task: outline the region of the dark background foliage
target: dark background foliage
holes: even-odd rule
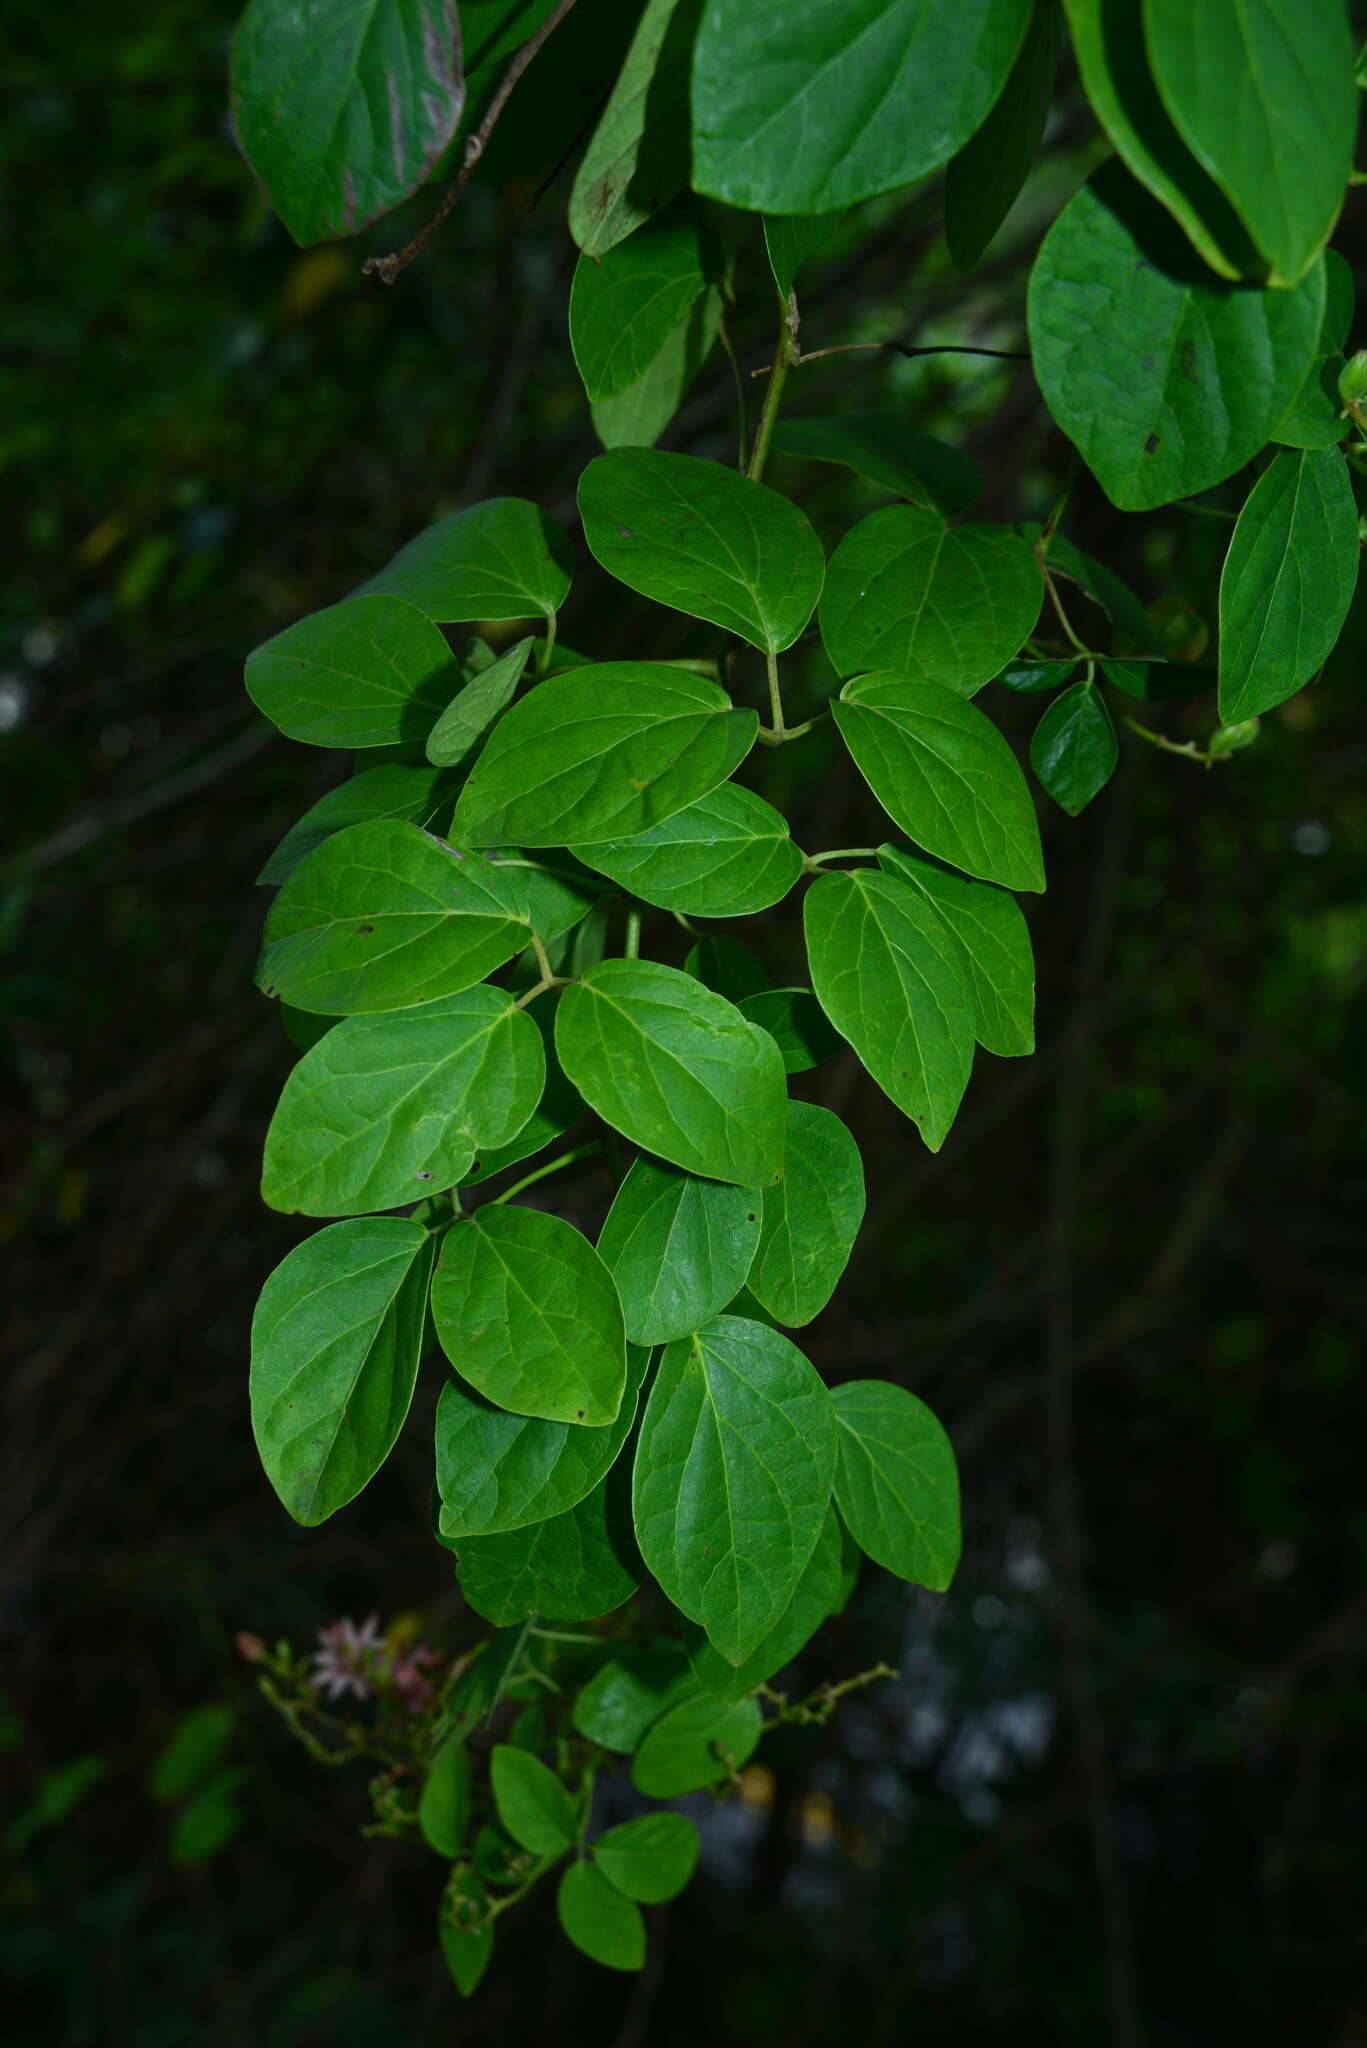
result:
[[[259,1139],[292,1053],[249,981],[265,898],[252,879],[278,836],[347,766],[280,741],[250,712],[240,662],[267,633],[344,592],[436,513],[498,490],[572,511],[573,480],[594,446],[565,335],[564,178],[537,199],[511,147],[394,292],[360,278],[359,258],[402,241],[427,201],[347,248],[294,251],[235,156],[224,110],[228,0],[63,9],[14,0],[0,139],[10,287],[0,308],[0,444],[8,541],[0,627],[8,1172],[0,1207],[9,1374],[0,1501],[6,1840],[0,1859],[0,1950],[9,2038],[19,2044],[747,2043],[1056,2041],[1246,2042],[1367,2043],[1365,1629],[1362,973],[1367,940],[1362,610],[1322,683],[1265,720],[1257,746],[1213,773],[1130,740],[1117,780],[1079,822],[1045,816],[1050,893],[1029,905],[1042,979],[1038,1057],[980,1064],[955,1134],[934,1158],[846,1061],[808,1078],[857,1130],[875,1197],[847,1287],[810,1335],[826,1376],[902,1378],[943,1416],[963,1463],[968,1553],[951,1595],[932,1599],[874,1572],[804,1660],[810,1683],[891,1658],[901,1679],[855,1697],[826,1728],[771,1739],[744,1801],[703,1809],[705,1879],[657,1921],[640,1983],[607,1976],[563,1946],[540,1899],[511,1920],[481,1997],[459,2009],[431,1939],[440,1866],[418,1845],[357,1841],[365,1790],[310,1763],[258,1701],[231,1639],[243,1627],[300,1641],[338,1614],[411,1614],[447,1649],[479,1634],[426,1530],[423,1416],[367,1495],[320,1531],[293,1529],[257,1469],[245,1413],[246,1331],[257,1286],[297,1231],[258,1205]],[[803,306],[807,346],[889,336],[1021,346],[1025,267],[1043,229],[1098,147],[1066,98],[1044,162],[985,267],[965,286],[947,267],[936,185],[863,208],[813,267]],[[888,403],[974,451],[989,472],[988,517],[1043,517],[1064,467],[1026,366],[860,355],[796,372],[790,411]],[[178,1868],[146,1773],[181,1715],[208,1699],[235,1704],[238,1834],[216,1854]],[[1127,520],[1084,491],[1065,528],[1152,598],[1174,592],[1196,652],[1229,527],[1172,513]],[[811,845],[867,838],[853,782],[814,736],[771,769]],[[583,555],[564,636],[611,655],[673,628],[606,589]],[[667,444],[728,459],[736,441],[735,388],[719,357]],[[774,461],[829,541],[877,496],[844,473]],[[745,370],[768,359],[770,312],[755,237],[740,250],[733,334]],[[36,1825],[83,1757],[99,1759],[68,1815]],[[1024,746],[1036,707],[998,694],[992,709]],[[1158,715],[1178,740],[1210,729],[1201,703]]]

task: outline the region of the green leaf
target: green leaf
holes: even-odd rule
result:
[[[492,1922],[468,1926],[455,1924],[443,1914],[438,1921],[438,1941],[453,1981],[462,1995],[469,1998],[477,1989],[486,1971],[493,1952],[494,1927]],[[478,1883],[471,1871],[464,1874],[472,1883]]]
[[[798,1101],[789,1101],[783,1179],[763,1191],[760,1235],[746,1283],[757,1300],[782,1325],[801,1328],[826,1305],[848,1261],[865,1209],[864,1177],[858,1146],[840,1119],[823,1107]],[[734,1287],[718,1303],[723,1306]]]
[[[1168,661],[1155,659],[1125,660],[1102,660],[1100,666],[1105,678],[1125,694],[1145,702],[1185,701],[1216,688],[1217,672],[1212,666],[1185,661]]]
[[[904,185],[947,162],[982,123],[1007,78],[1026,26],[1030,0],[806,0],[799,11],[778,0],[707,0],[697,42],[693,78],[694,182],[697,189],[741,207],[773,214],[825,212]]]
[[[639,377],[620,392],[591,406],[593,428],[602,446],[609,450],[621,447],[651,448],[675,415],[711,351],[719,330],[723,299],[717,287],[708,286]]]
[[[986,119],[948,164],[945,179],[945,236],[951,257],[959,270],[969,270],[977,263],[1006,219],[1027,178],[1044,133],[1065,36],[1058,0],[1034,0],[1029,24],[1008,79]]]
[[[593,967],[562,994],[556,1025],[556,1046],[564,1071],[590,1107],[633,1143],[689,1172],[750,1188],[764,1187],[781,1174],[785,1093],[784,1067],[776,1045],[728,1002],[677,969],[641,960],[607,960]]]
[[[1055,578],[1061,575],[1070,579],[1107,613],[1116,629],[1138,647],[1154,654],[1161,652],[1161,645],[1155,624],[1140,601],[1109,568],[1077,547],[1056,531],[1049,540],[1046,552],[1050,571]],[[1026,529],[1027,538],[1038,539],[1041,535]]]
[[[856,873],[824,874],[808,893],[804,907],[806,940],[816,994],[833,1026],[847,1039],[874,1080],[920,1130],[930,1150],[938,1150],[950,1128],[970,1075],[974,1032],[971,1000],[959,973],[958,950],[937,914],[912,887],[894,877],[862,869]]]
[[[1007,742],[980,710],[940,686],[911,675],[875,673],[846,684],[833,708],[837,725],[865,780],[886,811],[917,846],[969,874],[1016,890],[1039,891],[1045,887],[1037,819],[1026,781]]]
[[[1146,195],[1112,164],[1101,171],[1073,198],[1046,238],[1032,271],[1029,293],[1029,327],[1034,370],[1049,410],[1120,510],[1144,510],[1198,493],[1232,475],[1266,442],[1306,378],[1317,347],[1325,299],[1324,269],[1317,265],[1294,290],[1232,289],[1198,270]]]
[[[1350,422],[1342,417],[1337,381],[1355,310],[1356,287],[1352,271],[1343,257],[1335,250],[1325,250],[1326,301],[1317,354],[1301,388],[1278,425],[1274,440],[1293,447],[1320,448],[1336,444],[1351,432]]]
[[[763,989],[743,998],[738,1004],[741,1014],[767,1032],[778,1046],[787,1074],[802,1072],[815,1067],[841,1049],[842,1041],[829,1025],[812,990],[802,988]]]
[[[646,1932],[641,1910],[609,1881],[594,1865],[584,1861],[570,1865],[562,1875],[557,1892],[557,1914],[563,1931],[573,1945],[592,1960],[609,1968],[629,1972],[641,1969],[645,1959]]]
[[[644,832],[700,798],[727,779],[754,743],[758,722],[753,710],[737,710],[718,684],[666,664],[621,662],[580,669],[541,684],[503,716],[488,740],[457,805],[452,834],[463,844],[516,843],[532,847],[576,846]]]
[[[618,448],[591,461],[579,479],[578,498],[586,542],[598,562],[622,583],[651,599],[720,626],[763,650],[777,653],[795,641],[809,621],[821,591],[825,565],[819,540],[802,513],[784,497],[720,464],[693,456]]]
[[[176,1868],[185,1868],[207,1860],[225,1847],[241,1832],[245,1817],[234,1796],[246,1781],[248,1774],[243,1768],[224,1771],[179,1810],[173,1822],[167,1846],[168,1861]]]
[[[1047,707],[1031,739],[1030,760],[1044,790],[1071,816],[1077,816],[1108,781],[1117,763],[1118,747],[1111,719],[1095,681],[1082,680],[1069,687]]]
[[[780,300],[785,306],[794,288],[797,273],[826,242],[846,218],[845,209],[831,213],[808,215],[766,215],[763,220],[763,232],[767,254]]]
[[[395,763],[364,770],[321,798],[295,824],[276,847],[256,880],[261,885],[281,885],[316,847],[346,827],[379,819],[396,819],[426,827],[455,794],[454,779],[431,767]]]
[[[696,1825],[684,1815],[674,1812],[653,1812],[606,1830],[591,1843],[595,1864],[612,1885],[631,1899],[650,1904],[665,1903],[681,1893],[693,1875],[700,1850]]]
[[[762,1733],[761,1713],[753,1698],[725,1704],[699,1688],[658,1719],[644,1736],[632,1765],[632,1781],[645,1796],[662,1799],[676,1797],[724,1781],[751,1757]]]
[[[1076,660],[1042,662],[1022,660],[1012,662],[993,680],[1014,693],[1026,694],[1049,692],[1059,687],[1074,672]]]
[[[704,1627],[719,1652],[734,1664],[748,1656],[784,1613],[818,1540],[830,1495],[834,1445],[827,1391],[805,1357],[784,1336],[758,1323],[722,1315],[690,1337],[666,1347],[647,1403],[633,1472],[636,1535],[646,1564],[676,1607]]]
[[[454,0],[368,0],[341,13],[329,0],[250,0],[234,35],[231,96],[241,148],[296,242],[302,245],[350,235],[398,204],[423,183],[456,132],[464,103],[460,31]]]
[[[802,873],[802,857],[790,838],[786,819],[758,796],[730,781],[643,833],[603,844],[579,844],[578,857],[648,903],[690,915],[721,918],[744,916],[769,907],[787,894]]]
[[[325,841],[288,877],[267,918],[257,980],[263,991],[308,1011],[342,1015],[408,1008],[469,988],[521,950],[528,938],[527,903],[515,870],[499,869],[477,855],[463,855],[405,821],[379,820],[346,828]]]
[[[1145,40],[1158,92],[1191,153],[1222,189],[1269,263],[1274,283],[1294,284],[1314,261],[1337,216],[1352,169],[1357,123],[1352,44],[1342,0],[1193,0],[1143,0]]]
[[[434,1852],[450,1860],[457,1858],[462,1850],[470,1803],[470,1781],[464,1729],[458,1729],[439,1746],[431,1760],[418,1802],[418,1826],[423,1839]]]
[[[526,1012],[541,1033],[547,1073],[546,1085],[539,1104],[529,1120],[508,1143],[495,1147],[482,1147],[460,1185],[471,1186],[489,1179],[492,1175],[540,1151],[568,1131],[584,1112],[584,1103],[563,1074],[554,1045],[555,998],[547,994],[528,1006]]]
[[[385,592],[408,599],[436,623],[517,619],[538,615],[553,618],[569,592],[572,556],[564,528],[539,507],[522,499],[507,497],[488,500],[440,519],[400,549],[380,572],[366,581],[358,594]]]
[[[770,991],[773,985],[763,965],[748,947],[727,933],[708,933],[694,943],[686,956],[685,972],[737,1006],[760,992]]]
[[[684,1173],[657,1160],[638,1158],[621,1184],[599,1237],[598,1250],[610,1271],[622,1301],[628,1338],[648,1347],[682,1337],[701,1327],[721,1310],[744,1282],[760,1233],[759,1196],[745,1189]]]
[[[564,1784],[548,1767],[526,1751],[505,1743],[493,1747],[490,1762],[490,1781],[499,1820],[516,1842],[537,1858],[558,1857],[573,1846],[580,1832],[574,1805]]]
[[[293,1250],[268,1278],[252,1319],[250,1387],[252,1426],[266,1476],[292,1517],[307,1527],[318,1524],[359,1494],[393,1447],[411,1402],[422,1344],[431,1244],[425,1230],[399,1217],[340,1222],[317,1233]]]
[[[1267,269],[1225,193],[1199,164],[1176,129],[1154,83],[1146,49],[1141,0],[1064,0],[1079,73],[1090,105],[1128,170],[1176,219],[1204,261],[1225,278],[1261,278]]]
[[[447,704],[459,682],[459,669],[442,634],[417,607],[394,596],[354,597],[306,617],[257,648],[246,660],[246,688],[255,705],[287,736],[321,747],[361,749],[421,739]]]
[[[645,1650],[631,1652],[602,1666],[584,1686],[572,1706],[572,1726],[586,1738],[618,1753],[629,1754],[635,1750],[651,1725],[681,1699],[695,1693],[698,1686],[679,1644],[668,1640]]]
[[[503,655],[478,673],[450,702],[427,736],[426,750],[428,761],[443,767],[455,766],[469,755],[511,701],[534,645],[530,636],[519,641]]]
[[[1041,572],[1030,548],[1006,527],[974,526],[947,528],[937,514],[913,506],[889,506],[869,514],[845,536],[831,559],[821,606],[821,637],[841,677],[871,669],[909,669],[965,698],[997,674],[1018,651],[1037,622],[1043,591]]]
[[[610,96],[582,158],[570,196],[567,225],[576,244],[589,256],[600,256],[620,242],[689,182],[688,77],[701,0],[649,0]]]
[[[983,474],[971,457],[912,426],[896,415],[875,411],[855,411],[828,418],[780,418],[772,439],[773,452],[795,458],[841,464],[882,488],[949,519],[959,516],[981,494]]]
[[[510,1414],[479,1397],[453,1377],[443,1388],[437,1404],[435,1431],[436,1481],[440,1502],[439,1536],[445,1542],[506,1532],[550,1520],[578,1504],[600,1483],[617,1459],[633,1423],[649,1354],[632,1345],[627,1349],[627,1386],[615,1422],[597,1429]]]
[[[986,1050],[1002,1057],[1033,1053],[1035,973],[1028,927],[1015,899],[1006,892],[920,860],[902,848],[886,844],[878,849],[883,870],[916,888],[940,918],[951,941],[961,980],[969,998],[975,1038]]]
[[[461,1540],[455,1559],[463,1595],[474,1611],[501,1627],[536,1615],[565,1624],[593,1619],[617,1609],[634,1593],[641,1577],[626,1517],[611,1476],[568,1510],[543,1522],[504,1533]]]
[[[828,1509],[820,1536],[785,1613],[740,1667],[731,1666],[691,1624],[685,1627],[690,1666],[699,1681],[714,1698],[726,1701],[741,1700],[784,1668],[808,1642],[834,1608],[840,1593],[842,1552],[840,1526],[833,1509]]]
[[[692,202],[686,199],[675,202],[597,258],[582,254],[574,272],[569,305],[570,338],[576,364],[590,401],[610,399],[636,382],[648,369],[708,283],[715,265],[703,248],[699,220]]]
[[[1359,547],[1357,511],[1346,464],[1335,450],[1279,452],[1255,485],[1238,518],[1220,584],[1219,713],[1226,725],[1245,720],[1284,702],[1313,677],[1333,649],[1351,603],[1358,572]]]
[[[291,1071],[266,1139],[262,1194],[268,1205],[286,1213],[344,1217],[399,1206],[458,1184],[482,1145],[504,1145],[528,1122],[545,1084],[545,1060],[540,1032],[503,990],[481,985],[409,1010],[348,1018],[327,1033]]]
[[[945,1590],[954,1575],[961,1549],[958,1477],[953,1452],[945,1432],[930,1410],[907,1390],[881,1381],[856,1381],[833,1389],[831,1399],[838,1425],[839,1457],[835,1482],[836,1503],[853,1536],[869,1557],[900,1577],[936,1590]]]
[[[589,1242],[564,1219],[528,1208],[487,1204],[472,1217],[455,1222],[445,1234],[432,1283],[432,1313],[439,1341],[455,1369],[493,1403],[513,1413],[594,1428],[612,1423],[620,1411],[626,1382],[626,1358],[621,1307],[609,1272]]]
[[[220,1702],[210,1702],[190,1710],[179,1719],[171,1737],[154,1761],[148,1776],[147,1789],[152,1800],[169,1805],[187,1796],[221,1760],[231,1741],[237,1718],[234,1708]]]

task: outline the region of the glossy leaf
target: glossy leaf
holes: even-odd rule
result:
[[[795,458],[842,464],[879,487],[950,519],[959,516],[981,494],[983,474],[971,457],[925,433],[897,415],[875,411],[856,411],[825,418],[781,418],[773,436],[773,452]]]
[[[626,1331],[633,1343],[650,1346],[685,1336],[705,1324],[723,1308],[744,1281],[760,1235],[760,1196],[752,1191],[685,1173],[660,1161],[638,1157],[619,1188],[599,1238],[598,1251],[610,1271],[622,1301]]]
[[[766,251],[780,300],[785,304],[793,290],[798,272],[829,239],[846,217],[845,210],[822,214],[794,215],[765,214],[763,228]]]
[[[772,989],[773,985],[767,971],[753,952],[741,941],[724,932],[709,932],[696,941],[686,956],[684,971],[737,1006],[757,993]]]
[[[568,225],[576,244],[589,256],[600,256],[623,240],[689,182],[688,77],[701,0],[648,0],[620,73],[580,163],[569,200]]]
[[[1016,694],[1030,694],[1050,692],[1061,686],[1076,669],[1076,660],[1042,661],[1019,659],[1009,663],[994,681]]]
[[[719,330],[723,299],[717,287],[709,285],[638,378],[619,392],[590,406],[593,428],[604,450],[626,447],[651,448],[674,417],[712,349]]]
[[[1119,754],[1115,732],[1101,693],[1094,682],[1083,680],[1072,685],[1050,704],[1033,733],[1030,760],[1043,788],[1071,817],[1079,814],[1111,777]]]
[[[863,869],[853,873],[823,875],[807,894],[804,911],[807,948],[816,994],[832,1025],[854,1048],[864,1066],[890,1099],[917,1125],[931,1150],[938,1150],[950,1128],[970,1075],[974,1034],[971,1001],[960,975],[957,949],[937,914],[912,887],[892,876]]]
[[[278,844],[256,879],[262,885],[281,885],[316,847],[348,826],[384,819],[404,821],[427,827],[454,798],[454,779],[433,768],[415,764],[392,763],[364,770],[324,796],[304,814]]]
[[[527,636],[482,670],[453,698],[427,736],[426,749],[428,761],[447,768],[463,761],[477,746],[488,730],[512,700],[533,646],[533,639]]]
[[[1201,492],[1234,473],[1267,441],[1303,383],[1316,351],[1324,307],[1324,272],[1318,264],[1294,290],[1232,289],[1198,271],[1144,193],[1112,165],[1096,174],[1068,205],[1046,238],[1031,275],[1028,322],[1034,369],[1048,408],[1118,508],[1139,511]]]
[[[792,1328],[806,1325],[826,1305],[849,1259],[865,1208],[864,1176],[858,1146],[841,1120],[821,1105],[789,1101],[783,1179],[763,1191],[760,1235],[746,1283],[755,1297],[777,1322]]]
[[[572,1863],[561,1877],[557,1892],[557,1913],[561,1928],[574,1947],[599,1964],[622,1971],[639,1971],[645,1960],[645,1924],[639,1908],[590,1862]]]
[[[1355,590],[1360,549],[1355,499],[1344,459],[1333,449],[1279,452],[1255,485],[1238,519],[1220,584],[1219,713],[1226,725],[1251,718],[1285,701],[1314,676],[1336,644]]]
[[[501,870],[476,855],[462,855],[407,822],[382,820],[352,826],[328,839],[293,872],[276,898],[266,923],[257,980],[263,991],[308,1011],[342,1015],[406,1008],[469,988],[521,950],[529,933],[525,894],[518,886],[518,870]]]
[[[1142,0],[1064,0],[1077,66],[1089,103],[1128,170],[1176,219],[1205,263],[1224,278],[1260,278],[1266,273],[1266,261],[1258,252],[1225,193],[1192,154],[1176,128],[1154,82],[1145,41]]]
[[[575,846],[641,833],[669,818],[726,780],[753,745],[758,722],[754,711],[736,709],[718,684],[665,664],[622,662],[576,670],[541,684],[503,716],[490,737],[458,801],[451,833],[462,845],[518,843],[530,847]]]
[[[773,905],[788,893],[802,872],[801,855],[792,842],[785,818],[755,794],[730,781],[645,832],[609,843],[577,845],[578,858],[644,901],[690,915],[721,918],[748,915]]]
[[[878,850],[883,870],[916,889],[937,913],[951,940],[961,981],[968,996],[975,1038],[987,1050],[1002,1057],[1033,1053],[1035,973],[1029,932],[1018,904],[1009,893],[921,860],[904,849],[886,844]]]
[[[617,1609],[634,1593],[640,1578],[628,1527],[610,1479],[600,1483],[575,1506],[543,1522],[504,1533],[461,1539],[454,1556],[463,1595],[474,1611],[501,1628],[535,1615],[566,1623],[589,1620]]]
[[[285,735],[319,747],[364,749],[422,738],[459,685],[459,670],[442,634],[417,607],[396,597],[377,595],[350,599],[308,616],[257,648],[246,660],[246,687],[254,703]]]
[[[570,585],[571,555],[565,530],[538,506],[516,497],[490,499],[440,519],[399,550],[385,567],[362,586],[360,594],[381,591],[405,598],[436,622],[518,619],[538,615],[552,618],[563,603]]]
[[[695,1627],[685,1626],[690,1666],[698,1680],[715,1699],[738,1701],[781,1671],[809,1641],[836,1605],[840,1593],[842,1553],[840,1525],[833,1509],[828,1509],[819,1538],[785,1613],[740,1667],[729,1664]]]
[[[622,392],[644,374],[707,285],[713,264],[703,251],[698,215],[690,201],[680,200],[597,257],[581,256],[575,270],[570,297],[570,337],[575,361],[590,401],[601,401]]]
[[[980,710],[940,686],[909,674],[873,673],[846,684],[833,708],[837,726],[866,781],[885,810],[918,847],[974,876],[1017,890],[1042,891],[1044,880],[1038,825],[1027,785],[1010,747]]]
[[[443,1238],[432,1287],[432,1315],[439,1340],[456,1371],[490,1401],[512,1413],[594,1428],[611,1424],[619,1413],[627,1380],[622,1311],[608,1270],[587,1240],[565,1220],[530,1208],[485,1204],[473,1217],[455,1222]]]
[[[705,1628],[718,1652],[735,1664],[748,1656],[784,1613],[818,1540],[830,1495],[834,1443],[827,1392],[809,1362],[785,1337],[757,1322],[721,1315],[695,1335],[666,1347],[646,1407],[634,1467],[634,1519],[643,1558],[674,1605]]]
[[[456,1378],[449,1379],[438,1399],[435,1428],[436,1481],[440,1503],[439,1533],[444,1542],[501,1533],[550,1520],[578,1504],[595,1488],[615,1463],[633,1423],[648,1353],[628,1346],[626,1391],[616,1419],[606,1427],[593,1429],[509,1413],[478,1396]]]
[[[569,1130],[584,1112],[584,1103],[563,1074],[554,1046],[554,996],[544,996],[528,1006],[526,1013],[536,1025],[542,1037],[546,1066],[546,1084],[534,1113],[509,1142],[495,1147],[482,1146],[462,1180],[461,1186],[477,1185],[508,1166],[535,1155]]]
[[[504,991],[482,985],[413,1009],[344,1019],[292,1069],[267,1135],[262,1193],[269,1206],[285,1212],[339,1217],[399,1206],[455,1185],[469,1169],[480,1146],[506,1144],[529,1119],[545,1085],[545,1060],[540,1033]]]
[[[698,189],[737,206],[772,213],[806,214],[827,211],[902,186],[947,162],[981,124],[1005,82],[1025,30],[1030,0],[806,0],[797,12],[780,0],[707,0],[696,46],[693,81],[694,183]]]
[[[881,1381],[856,1381],[833,1389],[830,1399],[838,1422],[839,1452],[834,1494],[841,1515],[866,1555],[900,1577],[936,1590],[945,1590],[955,1573],[961,1546],[958,1478],[953,1452],[945,1432],[930,1410],[907,1390]]]
[[[945,236],[951,256],[961,271],[975,266],[1006,219],[1027,178],[1044,133],[1065,35],[1058,0],[1034,0],[1028,27],[1003,90],[985,120],[949,163],[945,177]]]
[[[490,1758],[490,1782],[499,1821],[517,1843],[538,1858],[557,1857],[572,1847],[579,1834],[578,1820],[568,1790],[557,1775],[536,1757],[507,1743],[494,1745]]]
[[[470,1802],[469,1768],[465,1747],[465,1731],[460,1728],[445,1739],[432,1758],[418,1802],[418,1826],[423,1839],[438,1855],[453,1860],[461,1855]]]
[[[697,457],[636,449],[617,449],[591,461],[580,478],[578,497],[586,542],[600,564],[623,583],[651,599],[734,632],[758,648],[777,653],[794,642],[809,621],[821,591],[825,565],[819,541],[803,514],[784,497],[720,464]]]
[[[607,960],[592,968],[562,995],[556,1023],[556,1047],[566,1075],[593,1109],[633,1143],[689,1172],[750,1188],[764,1187],[781,1173],[786,1090],[782,1059],[775,1044],[730,1004],[678,970],[647,961]]]
[[[573,1727],[588,1739],[621,1754],[633,1753],[650,1727],[683,1698],[696,1694],[697,1683],[679,1644],[668,1640],[648,1649],[631,1651],[603,1665],[584,1685],[572,1707]]]
[[[411,1402],[423,1337],[430,1240],[421,1226],[397,1217],[346,1221],[318,1232],[288,1254],[264,1285],[252,1323],[250,1394],[253,1433],[266,1475],[295,1521],[317,1525],[356,1496],[384,1462],[397,1437]]]
[[[742,1015],[767,1032],[776,1042],[788,1074],[810,1070],[841,1049],[842,1041],[829,1024],[812,990],[801,988],[767,988],[746,996],[737,1003]]]
[[[629,1898],[648,1904],[666,1903],[684,1889],[693,1874],[700,1849],[696,1825],[683,1814],[672,1812],[653,1812],[606,1830],[591,1843],[595,1863],[612,1885]]]
[[[1326,303],[1317,353],[1301,389],[1280,421],[1273,437],[1277,442],[1294,447],[1317,448],[1332,446],[1351,432],[1350,422],[1343,417],[1337,381],[1355,310],[1356,288],[1352,271],[1343,257],[1335,250],[1325,250]]]
[[[1189,150],[1225,194],[1271,267],[1273,282],[1294,284],[1314,261],[1336,218],[1353,165],[1357,125],[1357,91],[1352,78],[1353,48],[1342,0],[1177,0],[1142,0],[1145,40],[1157,90]]]
[[[700,1688],[694,1679],[694,1692],[659,1718],[645,1734],[632,1764],[632,1782],[646,1796],[659,1799],[674,1798],[724,1781],[753,1755],[763,1729],[759,1708],[751,1698],[726,1704]]]
[[[327,0],[250,0],[235,34],[232,64],[233,111],[241,147],[296,242],[306,244],[349,235],[394,207],[423,183],[456,132],[464,102],[460,29],[454,0],[370,0],[341,12]]]
[[[1029,547],[1006,527],[970,526],[947,528],[936,514],[914,506],[892,506],[870,513],[847,534],[831,559],[821,606],[821,636],[840,675],[875,669],[907,669],[963,697],[971,696],[1015,655],[1036,624],[1044,591],[1039,567]]]

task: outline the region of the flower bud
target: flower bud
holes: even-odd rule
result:
[[[1338,389],[1340,397],[1345,407],[1358,403],[1367,395],[1367,350],[1359,350],[1346,360],[1338,375]]]

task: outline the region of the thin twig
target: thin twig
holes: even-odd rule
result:
[[[460,172],[431,218],[401,251],[365,260],[361,273],[376,276],[387,285],[393,285],[401,273],[419,254],[453,211],[514,89],[529,64],[574,5],[576,0],[561,0],[545,21],[516,53],[497,88],[479,126],[465,144]]]
[[[849,352],[871,351],[894,352],[906,358],[926,357],[947,354],[958,354],[987,357],[1003,360],[1030,361],[1029,352],[1001,350],[967,345],[913,345],[890,340],[844,344],[797,354],[789,358],[789,366],[800,366],[822,358]],[[774,368],[773,362],[751,372],[752,378],[768,375]]]

